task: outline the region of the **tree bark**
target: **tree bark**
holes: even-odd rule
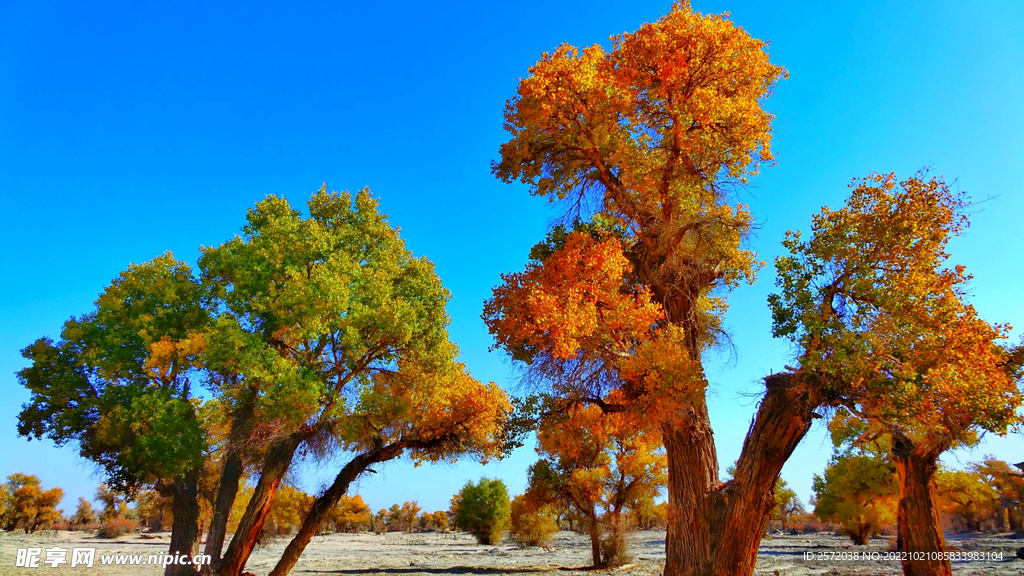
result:
[[[264,459],[259,480],[248,505],[234,534],[217,572],[218,576],[239,576],[257,543],[277,491],[291,463],[295,453],[304,438],[300,433],[294,433],[277,442],[270,448]]]
[[[237,451],[232,450],[227,457],[221,476],[213,509],[211,521],[204,552],[211,557],[210,567],[215,571],[219,569],[222,561],[221,554],[227,530],[227,524],[232,506],[236,497],[244,468],[241,456]]]
[[[678,410],[662,426],[668,464],[668,523],[666,539],[666,557],[665,576],[697,576],[711,574],[712,558],[711,525],[717,488],[719,484],[717,455],[705,399],[701,397],[699,401]]]
[[[371,465],[396,458],[401,454],[404,448],[401,444],[395,443],[359,454],[343,467],[330,487],[314,501],[298,532],[288,545],[278,562],[268,576],[286,576],[294,566],[306,547],[342,496],[345,495],[351,483]]]
[[[665,576],[748,576],[753,574],[760,542],[764,535],[775,503],[774,490],[781,469],[818,416],[814,410],[825,403],[817,382],[801,373],[782,373],[765,378],[766,392],[749,430],[732,480],[724,484],[718,481],[717,459],[705,403],[701,401],[678,413],[675,420],[664,425],[663,430],[669,465],[669,511]]]
[[[946,447],[928,442],[918,443],[898,431],[892,431],[893,442],[892,453],[899,480],[901,492],[897,519],[899,539],[898,550],[906,556],[901,560],[905,576],[952,576],[949,560],[942,557],[946,547],[936,504],[934,475],[937,470],[937,460]]]
[[[774,489],[781,470],[818,415],[814,411],[824,403],[816,381],[801,373],[779,373],[765,379],[766,391],[746,437],[733,478],[719,489],[712,529],[713,574],[717,576],[744,576],[753,574],[760,542],[766,532],[771,513],[775,505]]]
[[[251,431],[253,410],[255,401],[255,392],[247,396],[234,415],[227,445],[228,452],[219,482],[206,543],[205,552],[211,559],[210,569],[217,571],[220,567],[224,541],[226,537],[228,519],[244,472],[244,465],[239,445],[249,436]]]
[[[165,576],[190,576],[197,573],[197,567],[191,563],[194,552],[194,547],[199,537],[199,517],[200,513],[198,484],[200,473],[199,469],[188,472],[184,477],[176,478],[170,488],[172,499],[173,520],[169,552],[170,556],[186,556],[190,559],[188,564],[171,563],[165,567]]]
[[[592,564],[594,568],[602,568],[603,566],[601,555],[600,531],[596,520],[592,520],[589,534],[591,542]]]

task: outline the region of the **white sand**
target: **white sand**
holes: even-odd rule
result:
[[[585,574],[590,558],[589,540],[584,536],[568,532],[559,532],[550,549],[522,549],[506,541],[495,546],[481,546],[465,533],[334,534],[315,538],[291,573],[298,576],[328,575],[337,576],[436,576],[455,575],[488,576],[502,574],[540,575],[544,573]],[[163,573],[162,566],[100,566],[100,554],[158,555],[167,549],[169,534],[160,534],[152,539],[143,539],[137,534],[110,540],[99,539],[87,533],[53,532],[32,535],[0,532],[0,575],[68,576],[72,575],[157,576]],[[866,546],[854,546],[846,538],[829,534],[772,536],[762,542],[756,573],[760,575],[900,575],[899,561],[863,559],[865,552],[886,552],[888,539],[877,538]],[[1003,561],[954,561],[953,568],[956,575],[1024,575],[1024,560],[1015,559],[1014,552],[1024,541],[1011,539],[1008,535],[964,535],[949,537],[949,545],[965,552],[1003,552]],[[31,547],[54,548],[95,547],[97,558],[93,568],[62,566],[53,568],[41,562],[38,568],[15,568],[16,549]],[[661,572],[664,561],[664,532],[648,531],[631,534],[631,550],[635,559],[631,565],[600,572],[617,575],[653,575]],[[245,569],[259,576],[266,576],[289,541],[281,537],[256,550]],[[861,559],[853,560],[836,557],[844,555],[848,558],[855,552]],[[809,551],[820,558],[804,559]]]

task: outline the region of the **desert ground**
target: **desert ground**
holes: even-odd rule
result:
[[[507,541],[495,546],[479,545],[466,533],[331,534],[315,538],[291,574],[299,576],[424,576],[513,574],[518,575],[609,573],[617,576],[659,574],[664,564],[664,532],[650,531],[631,533],[633,563],[604,572],[589,570],[589,539],[572,532],[559,532],[550,548],[521,548]],[[18,533],[0,533],[0,574],[54,576],[96,574],[116,576],[158,576],[163,567],[151,565],[120,566],[100,565],[100,554],[154,555],[166,550],[169,535],[127,535],[115,540],[103,540],[83,532],[52,532],[30,535]],[[898,560],[850,559],[851,553],[884,552],[889,548],[888,538],[876,538],[867,546],[854,546],[845,537],[830,534],[774,535],[762,541],[756,572],[760,575],[901,575]],[[1024,541],[1008,535],[961,535],[948,537],[950,546],[962,552],[1002,552],[1003,561],[954,561],[954,575],[1024,575],[1024,560],[1015,559],[1014,552]],[[55,568],[41,562],[38,568],[15,568],[18,548],[96,548],[96,559],[92,568],[64,564]],[[280,537],[257,549],[247,566],[247,571],[263,576],[268,573],[288,542]]]

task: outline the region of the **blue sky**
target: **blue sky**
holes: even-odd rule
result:
[[[281,194],[300,206],[323,182],[338,190],[370,186],[416,253],[430,257],[453,296],[451,332],[474,376],[513,386],[510,365],[496,352],[479,317],[482,303],[502,272],[522,269],[529,247],[542,237],[555,212],[520,185],[502,184],[490,175],[490,163],[504,139],[502,109],[529,65],[562,42],[587,46],[656,19],[669,9],[669,2],[359,3],[179,2],[175,3],[14,1],[0,3],[0,341],[0,477],[21,470],[66,490],[65,510],[71,511],[78,496],[91,496],[100,478],[74,451],[16,437],[15,418],[27,396],[13,374],[24,365],[18,350],[42,335],[56,336],[64,319],[88,311],[94,298],[121,269],[168,251],[194,262],[200,245],[218,244],[239,231],[246,209],[267,194]],[[774,114],[776,166],[764,168],[745,196],[761,226],[752,244],[768,263],[757,284],[736,290],[727,319],[736,351],[709,359],[712,416],[722,468],[736,459],[753,410],[759,378],[793,360],[788,345],[771,339],[766,297],[774,283],[773,260],[785,229],[806,229],[813,211],[842,203],[849,180],[873,170],[908,175],[927,164],[975,198],[971,229],[952,244],[953,258],[974,273],[973,300],[986,319],[1024,326],[1024,252],[1020,248],[1024,195],[1024,8],[1020,1],[801,3],[694,0],[702,12],[730,11],[735,22],[770,44],[771,59],[791,72],[765,105]],[[522,491],[533,450],[525,447],[503,463],[413,467],[406,463],[390,463],[359,484],[360,493],[374,509],[416,498],[426,510],[447,508],[449,498],[467,480],[483,475],[503,477],[513,493]],[[806,438],[782,473],[806,502],[813,474],[824,469],[831,447],[820,427]],[[990,453],[1013,462],[1024,460],[1024,443],[1019,435],[985,440],[981,447],[946,458],[955,466]],[[308,491],[334,475],[339,463],[306,463],[296,478]]]

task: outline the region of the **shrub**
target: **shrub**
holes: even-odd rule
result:
[[[460,492],[460,502],[457,510],[456,527],[471,533],[479,543],[491,545],[499,543],[510,522],[510,504],[506,486],[500,479],[482,478],[478,483],[468,482]]]
[[[553,534],[558,531],[556,519],[546,508],[535,506],[525,495],[521,495],[512,500],[510,507],[510,537],[516,542],[525,547],[536,546],[546,547],[550,544]]]
[[[133,531],[138,527],[138,523],[122,517],[119,517],[108,520],[102,524],[97,532],[97,536],[101,538],[115,538]]]
[[[624,565],[632,561],[633,557],[629,552],[624,527],[620,524],[614,524],[605,528],[607,533],[600,543],[603,567],[615,567]]]

